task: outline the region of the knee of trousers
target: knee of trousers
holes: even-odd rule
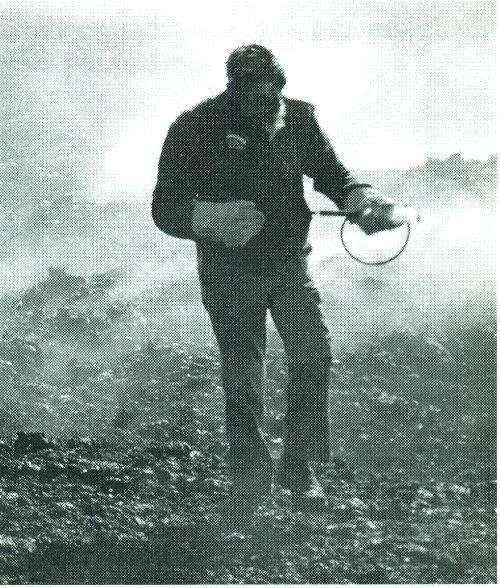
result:
[[[323,397],[327,397],[329,385],[330,371],[332,360],[331,353],[322,353],[324,354],[305,360],[299,360],[289,364],[289,388],[294,391],[297,400],[301,397],[318,398]]]
[[[287,354],[290,368],[312,369],[314,370],[329,369],[333,359],[329,340],[325,338],[312,341],[308,343],[303,341],[298,343],[295,349],[289,350]]]
[[[222,381],[225,393],[226,400],[230,402],[241,403],[249,402],[251,404],[261,399],[265,385],[265,370],[264,363],[260,361],[252,361],[236,362],[225,360],[222,366]]]
[[[293,338],[289,336],[285,344],[286,354],[290,365],[297,364],[303,364],[330,365],[332,361],[331,340],[331,335],[324,321],[320,321],[317,325],[314,321],[307,329],[303,328],[296,333]]]

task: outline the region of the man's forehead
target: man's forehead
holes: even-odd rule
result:
[[[262,46],[258,45],[247,45],[236,49],[230,56],[226,64],[227,74],[229,85],[240,90],[251,88],[262,85],[262,83],[271,82],[277,85],[279,89],[283,88],[286,83],[286,78],[280,65],[273,54],[269,50]]]

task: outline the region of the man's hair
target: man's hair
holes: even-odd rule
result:
[[[275,80],[282,89],[286,83],[286,78],[282,69],[278,61],[271,51],[261,45],[251,44],[239,47],[232,51],[226,63],[226,70],[229,84],[235,86],[253,81],[268,80]]]

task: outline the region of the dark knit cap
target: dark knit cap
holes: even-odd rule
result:
[[[237,85],[244,84],[250,82],[264,80],[273,80],[277,81],[281,88],[286,84],[286,78],[282,69],[275,56],[266,48],[260,45],[252,44],[239,47],[231,53],[226,63],[227,69],[227,76],[230,84]]]

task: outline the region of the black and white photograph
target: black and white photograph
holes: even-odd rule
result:
[[[0,585],[367,585],[489,585],[497,582],[497,489],[496,198],[497,187],[496,8],[495,0],[230,0],[167,2],[155,0],[1,0],[0,11]]]

